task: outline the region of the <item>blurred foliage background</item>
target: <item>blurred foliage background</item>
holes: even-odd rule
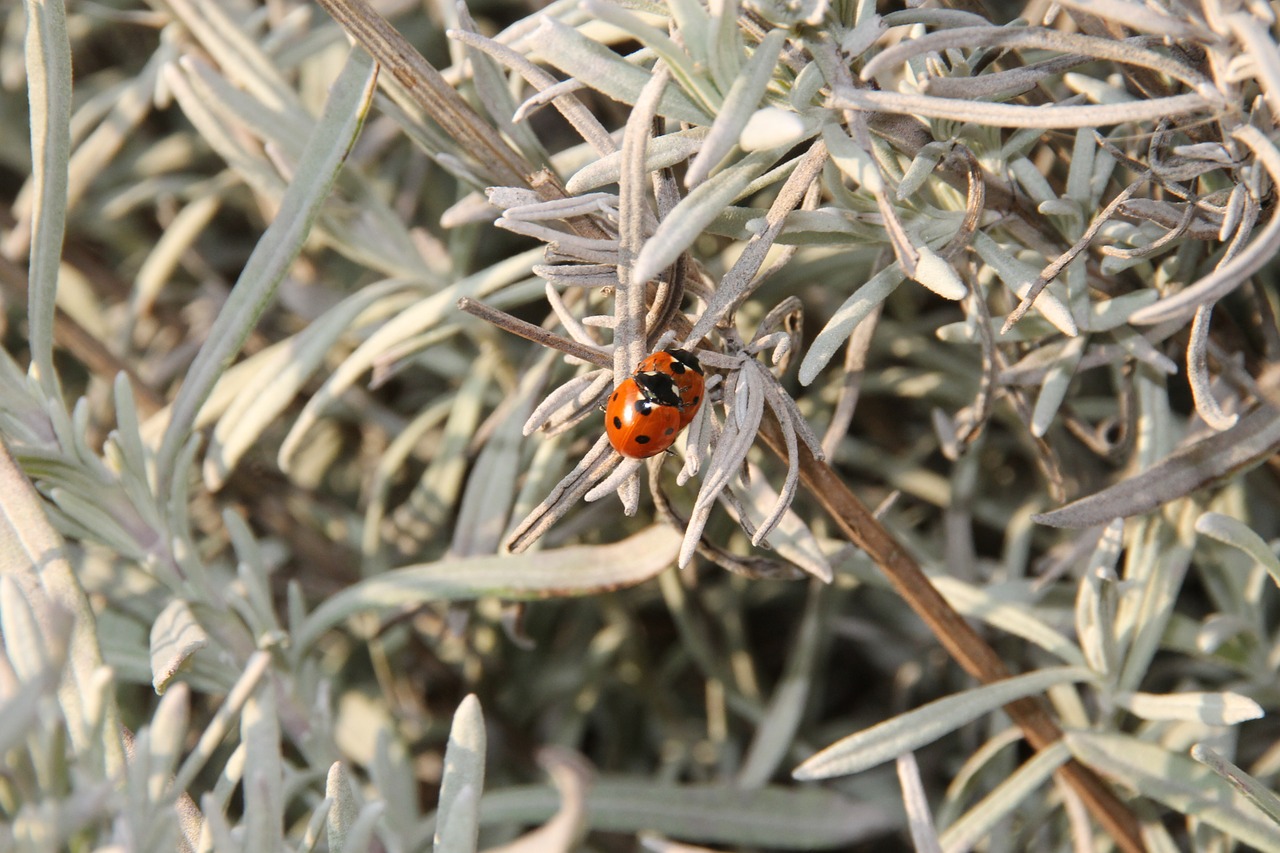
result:
[[[29,1],[0,7],[0,634],[0,850],[1199,850],[1280,849],[1277,622],[1280,390],[1277,287],[1280,61],[1273,7],[1262,2],[954,3],[560,0],[551,3],[184,0]],[[625,461],[608,446],[598,405],[647,353],[674,343],[699,353],[709,398],[671,455]]]

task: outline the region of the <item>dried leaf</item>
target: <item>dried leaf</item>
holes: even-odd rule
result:
[[[1056,527],[1082,528],[1107,523],[1116,518],[1127,517],[1153,511],[1163,505],[1200,489],[1210,487],[1251,468],[1273,455],[1280,446],[1280,411],[1268,405],[1261,405],[1245,416],[1233,427],[1200,440],[1175,452],[1146,471],[1128,478],[1102,491],[1072,502],[1056,510],[1034,516],[1036,522]]]

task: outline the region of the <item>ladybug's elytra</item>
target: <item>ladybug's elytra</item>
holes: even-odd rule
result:
[[[655,372],[669,375],[679,390],[681,402],[681,413],[680,426],[681,430],[691,422],[701,406],[704,393],[704,374],[696,356],[686,350],[675,348],[669,348],[654,353],[641,362],[637,372]]]
[[[682,403],[680,390],[672,377],[662,372],[641,370],[622,382],[609,398],[605,409],[606,432],[612,445],[621,455],[634,458],[647,458],[662,452],[671,446],[682,426]]]

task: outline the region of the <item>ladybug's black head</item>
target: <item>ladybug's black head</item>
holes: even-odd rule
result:
[[[686,368],[694,371],[701,375],[703,372],[697,357],[687,350],[676,348],[668,348],[664,351],[671,356],[673,360],[682,365]]]
[[[655,371],[636,373],[633,378],[648,400],[661,405],[680,407],[682,402],[679,390],[669,375]]]

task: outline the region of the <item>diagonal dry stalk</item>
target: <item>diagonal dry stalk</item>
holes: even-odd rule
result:
[[[997,682],[1012,675],[996,652],[939,593],[910,554],[874,516],[827,463],[817,460],[803,443],[799,443],[801,482],[851,541],[865,552],[880,568],[894,588],[965,671],[982,683]],[[1139,853],[1146,850],[1135,816],[1094,772],[1073,759],[1058,769],[1057,774],[1083,800],[1093,816],[1125,853]],[[1041,700],[1029,697],[1010,703],[1003,707],[1035,749],[1044,749],[1062,738],[1063,733]],[[765,415],[758,434],[780,459],[787,460],[787,449],[780,427],[773,417]]]
[[[523,157],[506,144],[496,130],[465,101],[442,76],[400,33],[365,0],[319,0],[321,6],[399,82],[410,96],[451,136],[490,170],[490,177],[495,183],[510,186],[529,186],[533,170]]]

